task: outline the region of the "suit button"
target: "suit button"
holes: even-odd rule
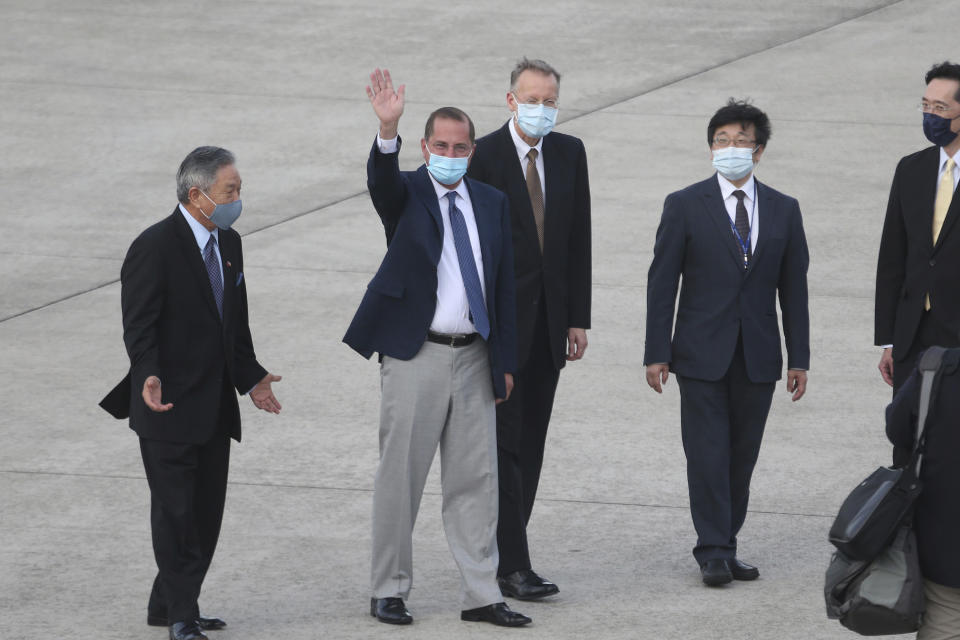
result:
[[[936,263],[936,261],[935,259],[931,259],[929,262],[929,266],[932,267],[934,267]]]

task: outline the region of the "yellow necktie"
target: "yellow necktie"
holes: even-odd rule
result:
[[[933,243],[936,245],[948,210],[950,206],[954,192],[953,171],[955,163],[951,157],[947,162],[943,173],[940,179],[938,187],[935,201],[933,223]],[[928,311],[931,307],[930,298],[928,293],[925,303],[925,307]]]

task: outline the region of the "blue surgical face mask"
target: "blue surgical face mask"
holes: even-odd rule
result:
[[[452,185],[458,182],[465,174],[467,170],[469,162],[469,156],[460,158],[450,157],[437,155],[431,152],[429,162],[427,168],[431,175],[442,185]]]
[[[201,213],[217,226],[220,230],[226,230],[230,229],[233,223],[240,217],[242,209],[242,201],[238,199],[232,202],[223,204],[219,204],[215,202],[205,193],[201,189],[201,193],[215,206],[213,212],[208,216],[201,209]]]
[[[540,139],[550,133],[555,125],[558,111],[556,107],[549,107],[543,104],[528,104],[517,101],[516,121],[522,131],[531,137]]]
[[[923,130],[925,135],[930,142],[941,147],[946,146],[953,142],[958,136],[958,132],[953,132],[950,128],[953,120],[942,117],[933,113],[925,112],[923,115]]]
[[[753,149],[730,146],[725,148],[713,150],[713,166],[717,171],[721,175],[729,180],[738,180],[745,177],[751,173],[755,166],[753,159]]]

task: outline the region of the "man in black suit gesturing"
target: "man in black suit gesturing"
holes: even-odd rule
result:
[[[269,373],[256,361],[249,328],[240,234],[230,228],[241,212],[240,181],[233,154],[219,147],[197,147],[185,158],[177,174],[177,195],[180,203],[170,216],[148,228],[131,245],[121,269],[121,300],[125,345],[132,365],[127,376],[100,404],[116,418],[129,417],[130,427],[137,433],[151,496],[151,525],[154,551],[158,569],[148,604],[148,625],[168,626],[171,640],[196,640],[208,637],[202,631],[226,626],[222,619],[201,617],[197,603],[203,580],[211,562],[219,534],[225,498],[231,436],[239,442],[241,434],[237,392],[249,394],[257,408],[276,414],[281,408],[270,386],[281,377]]]
[[[960,213],[960,199],[954,196],[960,177],[960,64],[945,62],[931,67],[925,78],[927,86],[921,102],[924,133],[933,146],[902,158],[897,166],[891,188],[878,257],[875,305],[875,344],[884,348],[879,367],[883,380],[898,390],[912,370],[921,351],[932,345],[960,347],[960,296],[956,295],[960,269],[960,229],[954,228]]]
[[[577,138],[552,131],[557,112],[559,73],[544,61],[523,59],[514,68],[506,101],[514,116],[500,129],[477,140],[476,152],[467,174],[507,193],[510,203],[517,299],[517,332],[519,370],[511,398],[497,408],[497,436],[500,494],[498,541],[501,556],[497,579],[504,595],[521,599],[539,599],[559,592],[557,586],[532,571],[526,530],[536,496],[543,459],[545,440],[560,371],[566,362],[581,359],[587,346],[586,330],[590,327],[591,277],[590,197],[584,144]]]
[[[691,512],[698,539],[693,553],[701,568],[703,583],[712,586],[759,577],[759,570],[737,559],[737,536],[746,516],[750,484],[775,386],[783,367],[776,304],[779,295],[788,359],[787,389],[797,401],[805,392],[809,362],[809,328],[807,281],[808,253],[798,201],[756,181],[752,174],[770,138],[770,119],[754,105],[732,100],[709,121],[707,136],[717,174],[666,197],[648,277],[645,366],[648,385],[660,394],[670,371],[676,372],[681,398],[681,432],[686,459]],[[682,275],[674,332],[674,308]]]

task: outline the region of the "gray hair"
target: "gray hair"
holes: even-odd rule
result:
[[[178,200],[183,203],[189,203],[189,192],[191,188],[196,187],[205,192],[209,193],[210,188],[216,180],[216,175],[220,168],[235,164],[235,157],[229,150],[214,146],[201,146],[190,152],[180,165],[176,178]]]
[[[530,60],[524,56],[515,66],[510,76],[510,85],[511,91],[516,90],[516,83],[521,73],[528,70],[532,70],[547,75],[553,75],[558,85],[560,81],[560,74],[551,65],[544,61],[539,59]]]

